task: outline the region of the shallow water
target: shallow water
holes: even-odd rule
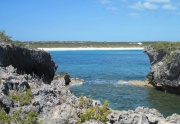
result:
[[[145,87],[141,87],[125,84],[121,85],[117,84],[118,80],[144,80],[150,69],[150,66],[148,56],[144,54],[142,50],[124,50],[106,51],[58,51],[50,52],[54,60],[58,66],[57,72],[67,72],[73,77],[77,77],[81,78],[85,80],[85,84],[71,87],[71,91],[77,96],[83,94],[99,100],[102,102],[105,100],[109,100],[111,108],[119,110],[123,110],[134,109],[138,106],[143,106],[158,109],[165,117],[173,113],[177,113],[180,114],[180,97],[176,95],[163,93],[152,88]]]

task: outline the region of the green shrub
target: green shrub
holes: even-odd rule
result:
[[[82,94],[79,99],[79,108],[82,108],[80,109],[85,108],[86,108],[86,109],[90,107],[91,107],[93,102],[91,98],[84,98],[84,96]]]
[[[19,110],[15,112],[14,113],[11,120],[12,122],[22,124],[38,124],[37,117],[37,112],[31,111],[27,114],[24,114],[20,111],[22,110]]]
[[[107,121],[107,115],[110,114],[110,110],[107,108],[109,104],[109,102],[107,101],[105,101],[102,107],[98,106],[98,105],[88,108],[85,113],[81,114],[79,119],[78,122],[79,124],[85,122],[85,121],[89,121],[91,119],[99,120],[104,123]]]
[[[0,42],[12,43],[11,37],[7,35],[6,34],[4,30],[1,30],[0,33]]]
[[[11,122],[18,124],[40,124],[37,119],[37,112],[31,111],[30,112],[26,114],[22,113],[21,109],[17,111],[16,111],[11,115],[13,116],[11,116],[4,111],[3,108],[0,107],[0,124],[7,124]]]
[[[19,100],[20,105],[26,105],[30,104],[33,98],[32,94],[31,89],[29,89],[25,92],[18,92],[10,93],[9,96],[10,97],[13,99],[17,100],[18,102]]]
[[[3,109],[4,108],[0,107],[0,124],[6,124],[10,122],[11,121],[11,117],[7,114],[6,113]]]
[[[165,60],[165,64],[167,64],[171,62],[172,62],[174,53],[173,51],[178,50],[180,50],[180,42],[157,42],[155,43],[154,43],[150,46],[153,48],[157,50],[157,51],[161,51],[165,52],[166,55],[164,56],[166,57]]]
[[[151,47],[159,51],[160,50],[162,50],[168,54],[170,53],[170,51],[180,50],[180,42],[157,42],[152,44],[151,43]]]
[[[8,36],[5,32],[4,30],[0,30],[0,44],[2,42],[9,43],[19,46],[24,47],[25,45],[25,44],[17,40],[15,41],[11,40],[12,37]]]

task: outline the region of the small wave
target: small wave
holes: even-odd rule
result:
[[[71,84],[71,86],[78,85],[82,85],[84,83],[82,82],[77,82],[79,83]]]
[[[98,79],[96,80],[86,81],[85,84],[117,84],[117,81],[113,80],[104,80]]]

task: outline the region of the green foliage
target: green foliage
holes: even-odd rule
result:
[[[24,47],[26,46],[21,42],[17,40],[12,42],[14,43],[13,44],[17,46]]]
[[[0,76],[0,85],[2,82],[2,80]]]
[[[90,47],[103,48],[101,47],[107,48],[111,48],[128,47],[142,47],[150,45],[153,42],[141,42],[144,44],[140,45],[136,44],[139,42],[132,42],[134,43],[126,42],[97,42],[85,41],[79,42],[81,41],[43,41],[35,42],[29,41],[31,42],[24,42],[24,43],[27,47],[34,48],[77,48],[81,47],[85,48],[89,47],[90,49]]]
[[[110,110],[107,108],[109,104],[109,102],[107,101],[105,101],[102,107],[98,106],[98,105],[88,108],[85,113],[84,113],[80,115],[80,119],[78,121],[79,124],[85,122],[85,121],[89,121],[91,119],[99,120],[104,123],[107,121],[107,115],[110,114]]]
[[[37,112],[31,111],[27,114],[24,114],[20,111],[22,110],[19,110],[15,112],[14,113],[11,120],[12,122],[22,124],[38,124],[37,117]]]
[[[27,105],[30,104],[33,98],[32,94],[31,89],[29,89],[25,92],[20,92],[10,93],[9,96],[10,97],[13,99],[17,100],[18,101],[19,101],[21,106],[23,105]]]
[[[40,124],[37,119],[37,114],[39,113],[32,111],[30,111],[30,112],[26,114],[22,113],[21,109],[17,111],[14,112],[11,116],[4,111],[3,108],[0,107],[0,124],[7,124],[11,122],[18,124]]]
[[[150,46],[158,51],[162,51],[165,52],[166,56],[165,63],[166,64],[170,63],[172,61],[174,53],[173,55],[173,51],[178,50],[180,50],[180,42],[157,42],[153,44]]]
[[[7,114],[6,113],[3,109],[3,108],[0,107],[0,124],[6,124],[10,122],[11,121],[11,117]]]
[[[90,107],[91,107],[93,102],[91,98],[84,98],[84,96],[82,94],[79,99],[79,108],[82,108],[80,109],[85,108],[86,108],[86,109]]]
[[[0,33],[0,42],[3,42],[12,43],[11,37],[7,35],[6,34],[4,30],[1,30]]]
[[[6,34],[4,30],[1,30],[0,33],[0,44],[2,42],[14,44],[14,45],[24,47],[25,45],[25,44],[17,40],[18,41],[14,41],[10,39],[12,38]]]
[[[180,42],[158,42],[154,43],[150,46],[153,48],[159,51],[160,50],[162,50],[168,54],[170,54],[171,51],[180,50]]]

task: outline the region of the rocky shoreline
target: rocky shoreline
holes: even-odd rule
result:
[[[66,73],[62,73],[58,76],[52,80],[51,77],[47,77],[50,79],[44,80],[37,75],[24,73],[19,73],[18,69],[13,67],[12,64],[8,66],[0,66],[0,123],[19,124],[36,124],[40,123],[45,124],[81,124],[79,123],[88,124],[100,124],[104,123],[109,124],[155,124],[176,124],[180,123],[180,115],[174,114],[166,118],[165,118],[156,110],[143,107],[139,107],[134,110],[122,111],[118,111],[106,108],[106,104],[102,106],[98,100],[93,100],[89,98],[83,97],[78,98],[73,95],[70,90],[70,76]],[[41,51],[33,51],[36,55],[41,54]],[[47,83],[46,81],[51,79],[51,82]],[[4,46],[0,48],[8,48]],[[15,47],[17,49],[21,49],[16,46]],[[33,56],[26,56],[31,58]],[[47,74],[52,72],[46,72]],[[50,66],[53,68],[54,66]]]
[[[149,57],[151,66],[151,69],[148,75],[147,76],[148,82],[153,85],[156,89],[162,90],[162,91],[176,94],[180,94],[180,50],[171,50],[167,51],[170,53],[165,52],[165,50],[163,49],[169,49],[171,48],[158,49],[156,49],[152,47],[147,47],[145,50],[145,54],[146,52]]]

